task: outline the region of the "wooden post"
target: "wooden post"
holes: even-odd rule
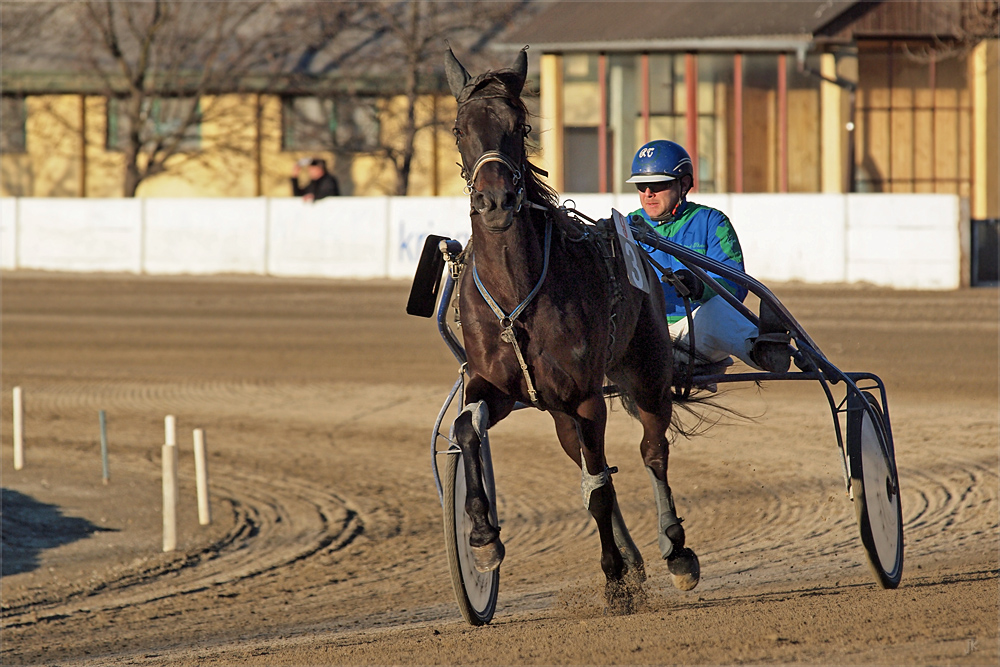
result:
[[[734,148],[735,152],[734,159],[734,185],[733,192],[742,193],[744,188],[744,169],[743,98],[743,53],[735,53],[734,58],[734,123],[735,127]]]
[[[176,423],[174,415],[167,415],[164,420],[165,426],[165,444],[173,446],[176,446],[176,429],[175,425]]]
[[[106,412],[100,409],[99,414],[100,435],[101,443],[102,471],[102,481],[106,486],[109,482],[109,472],[108,445],[106,423]]]
[[[598,193],[609,193],[608,182],[608,139],[607,130],[608,120],[607,53],[601,53],[598,57],[598,79],[600,104],[598,134]]]
[[[19,386],[13,388],[13,443],[14,469],[19,470],[23,468],[24,464],[23,422],[24,418],[22,388]]]
[[[178,466],[178,454],[176,444],[176,424],[174,415],[167,415],[164,420],[165,426],[165,443],[162,448],[162,472],[163,516],[163,552],[175,551],[177,543],[177,525],[176,514],[178,490],[177,472]]]
[[[697,98],[698,82],[697,54],[693,53],[685,53],[685,71],[686,105],[685,113],[686,127],[686,148],[692,160],[693,182],[692,190],[698,191],[700,176],[699,166],[698,123],[698,102]]]
[[[208,474],[204,433],[202,429],[195,429],[193,433],[196,479],[199,525],[207,525],[211,524],[211,515],[208,485]]]
[[[650,90],[650,82],[649,78],[650,74],[649,53],[641,53],[640,58],[641,100],[641,115],[643,131],[643,144],[647,143],[651,140],[650,105],[651,107]]]
[[[778,79],[777,88],[777,123],[778,181],[777,190],[782,193],[787,193],[789,188],[788,159],[788,129],[787,88],[787,57],[786,53],[780,53],[778,57],[777,74]]]
[[[178,490],[177,474],[178,462],[177,445],[165,444],[162,447],[162,483],[163,505],[163,552],[169,552],[175,550],[177,545],[177,525],[176,514]]]

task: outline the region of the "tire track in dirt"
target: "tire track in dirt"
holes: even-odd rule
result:
[[[901,499],[904,516],[904,537],[907,547],[927,554],[948,552],[958,548],[994,548],[999,527],[997,508],[999,479],[996,467],[986,463],[969,459],[962,460],[959,466],[953,457],[948,461],[918,469],[906,468],[900,470]]]
[[[61,617],[83,610],[106,610],[142,604],[169,597],[182,595],[246,579],[287,566],[318,554],[327,555],[345,548],[365,532],[365,518],[350,501],[334,493],[296,479],[274,479],[243,473],[228,466],[215,466],[212,489],[216,504],[228,508],[229,527],[224,536],[211,543],[179,552],[175,557],[147,568],[127,569],[116,578],[91,583],[87,588],[59,599],[36,600],[20,603],[16,600],[5,601],[2,615],[4,627],[9,628]]]

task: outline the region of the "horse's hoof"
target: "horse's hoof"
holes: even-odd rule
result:
[[[668,559],[668,569],[671,575],[673,584],[678,590],[689,591],[696,587],[700,579],[700,565],[696,555],[690,548],[682,548]]]
[[[491,572],[499,567],[505,556],[505,549],[501,541],[497,537],[494,541],[479,547],[469,545],[472,552],[475,569],[481,573]]]

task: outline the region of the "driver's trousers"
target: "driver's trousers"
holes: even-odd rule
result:
[[[700,363],[717,363],[732,355],[755,369],[762,370],[750,357],[749,352],[758,333],[757,328],[722,297],[716,295],[694,310],[692,315],[696,353]],[[668,326],[674,345],[675,359],[686,363],[688,359],[689,344],[688,339],[688,320],[686,317]]]

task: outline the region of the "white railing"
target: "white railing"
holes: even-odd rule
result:
[[[215,274],[224,273],[337,278],[411,278],[426,234],[439,234],[466,242],[469,236],[469,200],[464,197],[342,197],[308,204],[294,198],[198,199],[168,198],[128,199],[0,198],[0,268],[162,274]],[[809,283],[868,283],[899,288],[952,289],[967,283],[968,219],[966,203],[954,195],[856,194],[694,194],[691,199],[726,211],[740,236],[748,273],[763,281],[801,281]],[[639,207],[635,193],[611,195],[566,195],[589,217],[608,217],[612,206],[626,213]]]

